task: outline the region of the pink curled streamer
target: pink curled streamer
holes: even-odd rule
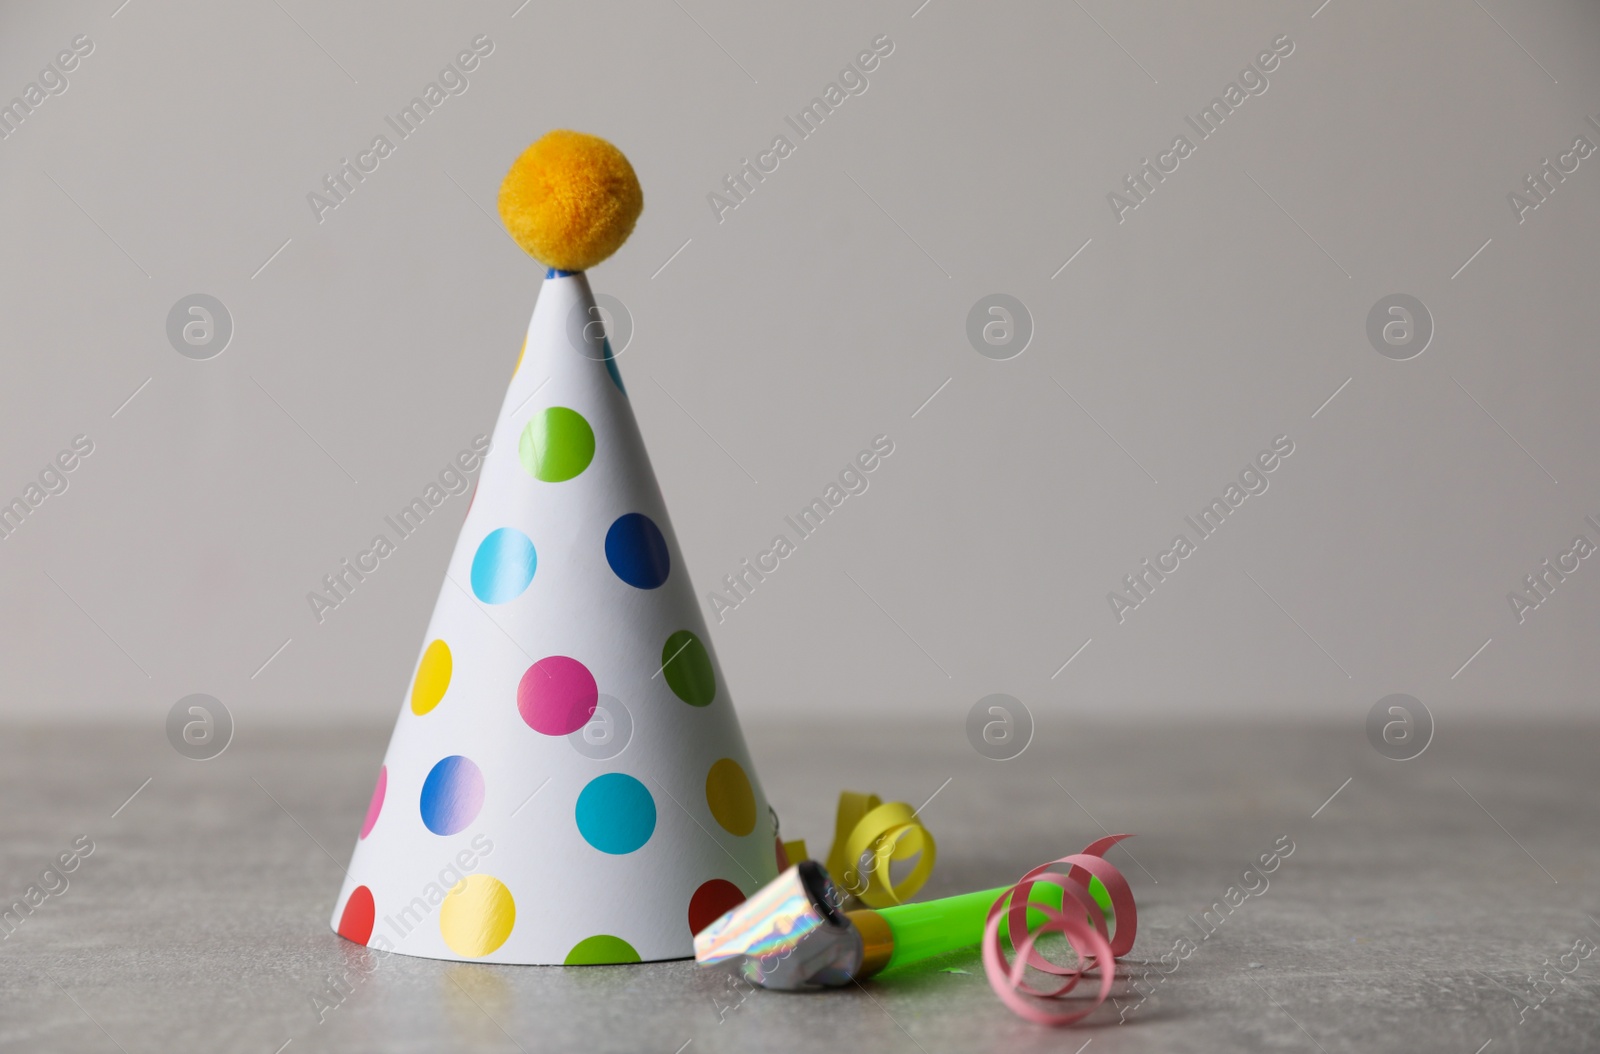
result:
[[[1116,959],[1131,950],[1137,931],[1137,909],[1128,883],[1117,868],[1102,858],[1105,851],[1130,835],[1120,834],[1098,839],[1080,852],[1041,865],[1029,871],[990,907],[981,952],[988,980],[1005,1006],[1030,1022],[1052,1026],[1070,1025],[1088,1016],[1110,996],[1116,970]],[[1038,1001],[1065,996],[1090,974],[1098,975],[1098,991],[1092,1003],[1078,1009],[1055,1012]],[[1051,962],[1035,949],[1037,940],[1050,932],[1061,933],[1078,956],[1078,966],[1066,967]],[[1034,884],[1048,882],[1063,889],[1062,911],[1043,904],[1028,904]],[[1091,877],[1098,878],[1110,896],[1114,928],[1108,927],[1102,911],[1087,889]],[[1028,966],[1063,979],[1057,988],[1042,991],[1026,981],[1023,974]],[[1008,963],[1001,938],[1002,920],[1017,958]],[[1030,933],[1027,924],[1029,910],[1045,915],[1045,921]]]

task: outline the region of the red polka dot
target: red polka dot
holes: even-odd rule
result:
[[[373,897],[368,887],[361,885],[354,890],[347,901],[338,926],[338,934],[344,938],[363,945],[367,944],[371,936],[375,919],[375,907]]]
[[[698,934],[724,914],[743,902],[746,898],[739,888],[731,882],[721,879],[712,879],[702,884],[694,893],[688,906],[688,923],[691,934]]]

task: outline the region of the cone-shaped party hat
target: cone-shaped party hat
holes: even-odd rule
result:
[[[509,232],[549,269],[538,296],[522,354],[506,395],[335,910],[332,925],[341,936],[377,948],[433,958],[528,964],[618,963],[693,956],[693,935],[776,875],[775,832],[642,440],[585,274],[628,237],[643,202],[627,159],[607,142],[573,132],[551,132],[519,157],[501,189],[500,208]]]

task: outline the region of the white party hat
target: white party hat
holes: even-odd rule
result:
[[[500,200],[508,231],[549,266],[463,527],[331,921],[338,934],[376,948],[441,959],[531,964],[637,962],[693,956],[693,935],[777,875],[774,823],[752,765],[679,547],[584,272],[625,240],[643,203],[632,169],[616,148],[591,136],[555,131],[530,147],[509,173]]]

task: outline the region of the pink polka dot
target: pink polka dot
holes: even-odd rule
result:
[[[375,825],[381,812],[386,792],[387,778],[387,769],[385,765],[380,771],[363,825],[360,831],[360,840],[368,837]]]
[[[523,676],[518,687],[518,707],[523,720],[533,729],[547,736],[566,736],[584,727],[595,713],[598,697],[598,686],[589,670],[580,661],[564,656],[551,656],[534,663]]]

